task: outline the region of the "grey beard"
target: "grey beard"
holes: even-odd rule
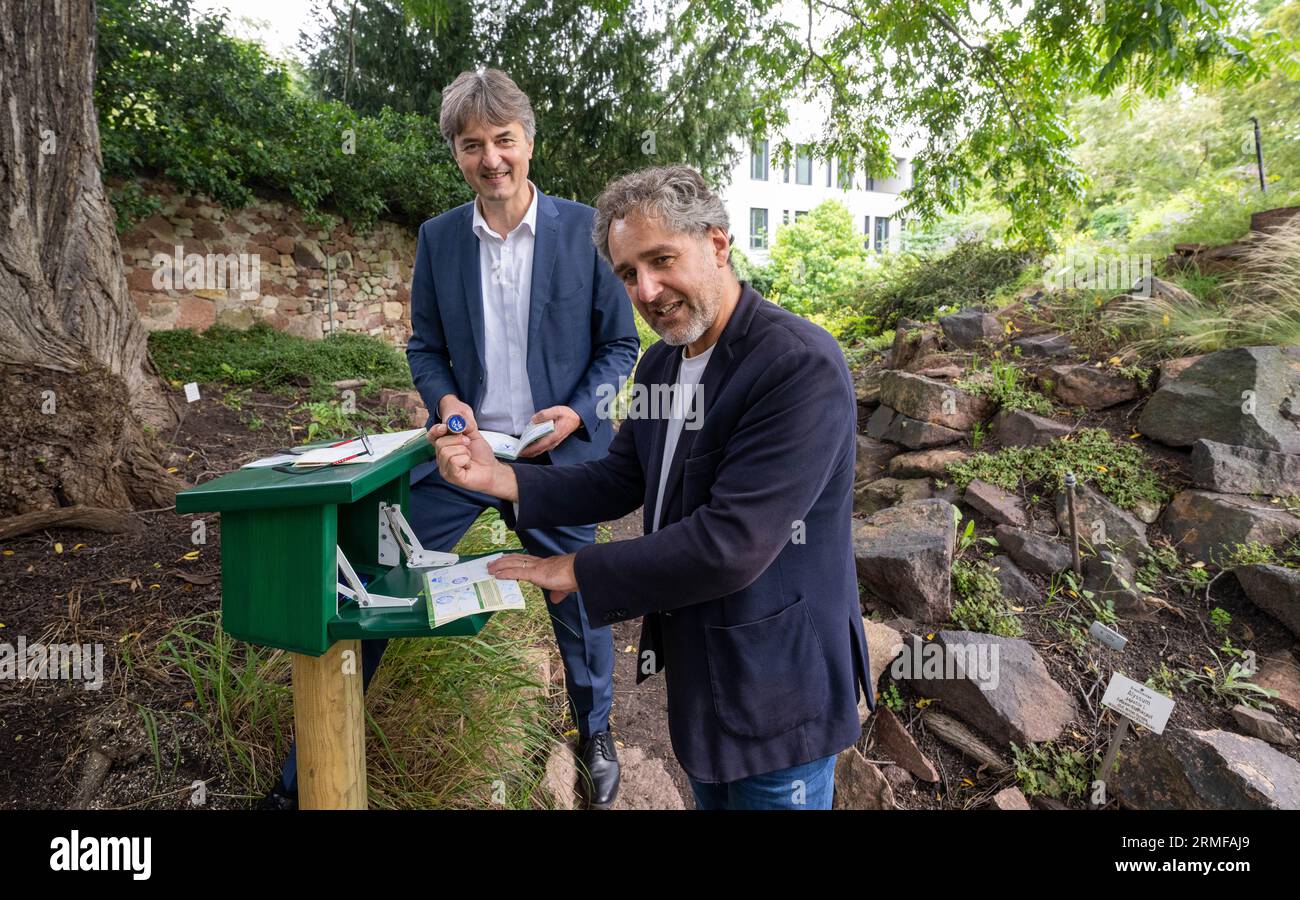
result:
[[[660,334],[662,341],[671,346],[683,346],[698,340],[707,330],[711,323],[704,321],[702,316],[691,320],[678,337]]]

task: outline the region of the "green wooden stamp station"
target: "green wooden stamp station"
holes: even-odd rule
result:
[[[221,512],[222,558],[222,626],[228,634],[248,642],[292,652],[300,808],[367,808],[360,638],[471,636],[481,630],[493,613],[484,611],[432,628],[423,588],[423,574],[428,568],[458,561],[455,555],[423,550],[407,523],[411,468],[435,456],[428,440],[418,440],[371,463],[331,466],[289,473],[266,467],[243,468],[176,494],[176,513]],[[356,576],[371,575],[366,585]]]

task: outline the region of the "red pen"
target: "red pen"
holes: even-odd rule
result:
[[[329,465],[337,465],[343,463],[360,456],[369,454],[370,450],[364,450],[359,452],[335,461]]]

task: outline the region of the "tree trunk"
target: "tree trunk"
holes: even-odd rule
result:
[[[96,6],[91,0],[0,0],[0,420],[8,425],[0,442],[0,516],[71,505],[120,508],[132,505],[168,506],[181,484],[160,466],[158,432],[169,434],[178,421],[179,403],[170,397],[147,354],[146,335],[126,286],[112,210],[102,183],[99,136],[94,105]]]

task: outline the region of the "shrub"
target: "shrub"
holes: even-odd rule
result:
[[[771,254],[771,300],[799,314],[821,313],[849,308],[865,271],[865,253],[860,235],[855,232],[849,211],[837,201],[829,200],[819,205],[806,215],[778,230]]]
[[[1032,271],[1033,256],[1023,251],[994,247],[981,241],[962,241],[950,251],[925,257],[903,254],[879,268],[874,277],[868,279],[855,301],[855,305],[862,313],[874,316],[882,328],[893,328],[900,315],[915,319],[929,319],[942,307],[958,308],[989,303],[996,297],[1023,284]]]
[[[319,101],[303,95],[284,65],[268,57],[259,45],[227,35],[222,15],[191,14],[187,0],[102,0],[99,9],[95,102],[99,118],[105,175],[129,180],[139,174],[160,174],[185,191],[203,194],[230,208],[248,204],[255,187],[285,192],[308,214],[332,208],[363,226],[380,215],[415,223],[470,197],[438,133],[436,122],[424,116],[383,111],[374,117],[360,116],[341,103]],[[126,199],[115,202],[121,227],[142,211],[127,187]],[[354,144],[344,145],[349,130]]]

